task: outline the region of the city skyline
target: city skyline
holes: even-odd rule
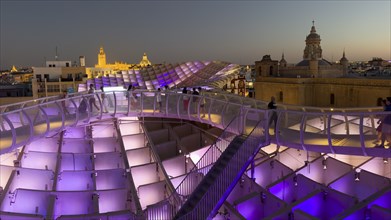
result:
[[[279,60],[283,52],[288,63],[298,63],[302,58],[306,38],[309,33],[314,19],[317,32],[322,40],[323,58],[331,61],[340,60],[345,49],[348,60],[369,60],[373,57],[380,57],[387,60],[391,60],[391,1],[239,1],[80,1],[1,1],[0,69],[9,69],[13,66],[42,66],[45,60],[54,60],[57,46],[60,60],[77,61],[79,56],[85,56],[87,67],[96,64],[100,45],[104,47],[108,62],[120,61],[130,63],[139,63],[145,51],[152,63],[174,63],[198,60],[216,60],[242,64],[254,64],[254,61],[262,59],[263,55],[270,54],[273,59]]]

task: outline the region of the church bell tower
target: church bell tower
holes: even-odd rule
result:
[[[106,66],[106,55],[104,51],[103,47],[100,47],[100,51],[98,55],[98,65],[99,67],[103,67]]]

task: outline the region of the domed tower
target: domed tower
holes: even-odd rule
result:
[[[348,71],[348,66],[349,62],[347,58],[345,56],[345,49],[343,52],[343,56],[340,60],[340,64],[342,65],[343,69],[343,74],[344,76],[347,75]]]
[[[316,33],[316,30],[314,25],[314,21],[313,20],[313,25],[311,28],[310,34],[307,36],[305,42],[306,42],[306,46],[304,50],[303,59],[306,60],[311,60],[315,59],[320,60],[322,59],[322,50],[320,45],[321,39],[320,40],[320,35]]]
[[[145,52],[143,55],[143,57],[139,64],[141,67],[146,67],[151,65],[151,63],[148,58]]]
[[[317,58],[315,54],[311,54],[309,62],[309,70],[312,78],[313,77],[317,77],[315,78],[319,77],[319,72],[318,67],[319,69],[319,63]]]
[[[280,69],[282,67],[283,68],[287,67],[287,62],[284,58],[284,53],[282,53],[282,57],[280,61],[279,60]]]
[[[106,66],[106,55],[104,51],[103,47],[100,47],[100,51],[98,55],[98,65],[99,67],[103,67]]]

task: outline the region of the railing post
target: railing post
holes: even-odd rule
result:
[[[114,104],[114,109],[113,116],[115,116],[117,111],[117,99],[116,94],[113,90]]]
[[[328,113],[327,122],[327,135],[329,147],[332,153],[335,154],[335,151],[333,145],[332,147],[331,132],[331,124],[332,114],[330,113]]]
[[[143,96],[144,92],[140,92],[140,115],[142,115],[143,117],[144,113],[144,94]]]
[[[304,118],[306,118],[306,114],[303,113],[302,116],[300,124],[300,142],[304,151],[307,151],[306,146],[305,148],[304,137],[305,123],[306,119]]]
[[[360,140],[361,146],[364,156],[368,156],[366,151],[365,144],[365,140],[363,134],[364,136],[363,123],[363,116],[364,115],[360,114],[359,126]]]
[[[103,101],[100,96],[101,95],[98,95],[102,93],[97,94],[95,93],[92,95],[96,95],[98,99],[100,108],[100,111],[98,119],[101,119],[102,118],[103,110]]]
[[[270,110],[265,110],[264,113],[264,119],[265,123],[264,127],[266,139],[268,141],[270,141],[270,134],[269,129],[270,131],[269,124],[269,114]],[[274,130],[276,138],[277,138],[277,133],[275,132],[277,132],[278,116],[278,112],[274,113],[277,114],[277,119],[275,123],[276,123],[275,126],[275,130]]]
[[[62,122],[61,129],[63,129],[65,125],[65,109],[63,109],[62,105],[58,104],[58,102],[56,99],[55,103],[59,109],[60,109]]]

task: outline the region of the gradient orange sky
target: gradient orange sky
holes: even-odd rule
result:
[[[344,48],[349,61],[369,60],[373,57],[380,57],[384,59],[391,59],[391,0],[377,1],[122,1],[2,1],[0,3],[0,69],[9,69],[12,65],[21,66],[42,66],[45,60],[53,60],[57,46],[60,59],[76,61],[80,55],[86,56],[87,65],[91,66],[97,63],[97,55],[100,46],[104,46],[108,62],[121,61],[137,64],[145,51],[152,63],[173,63],[198,60],[218,60],[242,64],[252,64],[266,54],[270,54],[273,59],[280,59],[283,51],[289,64],[301,61],[305,44],[304,39],[309,33],[313,20],[322,40],[323,57],[330,61],[340,60]]]

